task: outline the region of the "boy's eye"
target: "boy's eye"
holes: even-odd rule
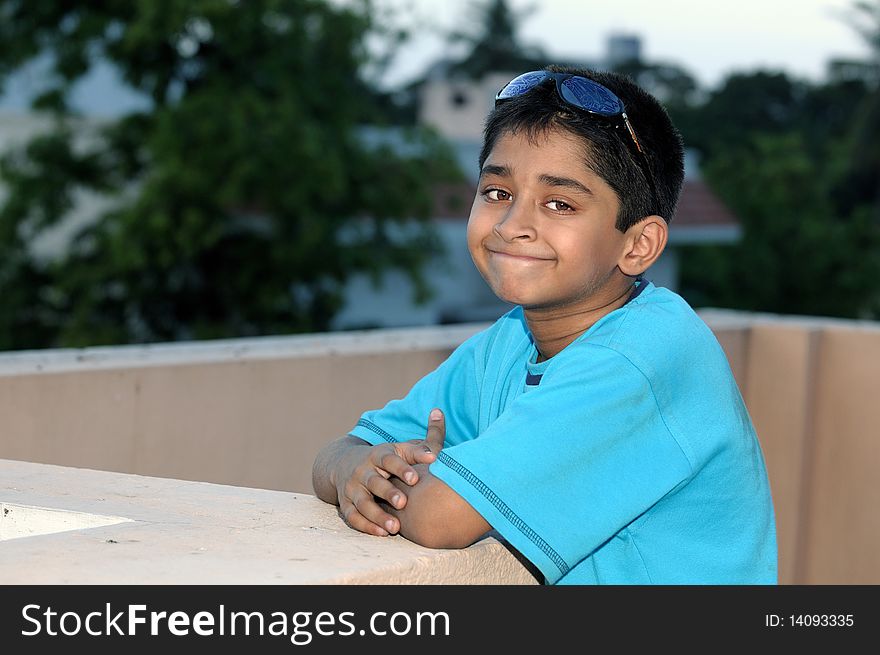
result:
[[[565,202],[560,200],[552,200],[547,203],[547,205],[549,208],[555,211],[565,212],[572,211],[573,207]]]
[[[483,195],[490,200],[497,201],[502,201],[509,200],[511,196],[509,193],[503,190],[495,188],[491,188],[484,191]]]

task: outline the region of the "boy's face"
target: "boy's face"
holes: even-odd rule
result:
[[[611,301],[621,293],[621,284],[630,282],[616,267],[625,247],[624,234],[615,228],[619,202],[615,192],[584,164],[584,151],[580,141],[565,131],[553,130],[530,139],[522,133],[504,135],[499,138],[483,166],[468,224],[468,247],[477,268],[497,296],[505,301],[531,309],[587,310]]]

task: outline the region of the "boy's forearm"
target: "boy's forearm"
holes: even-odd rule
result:
[[[335,505],[339,503],[336,484],[338,471],[342,468],[349,465],[352,460],[359,457],[359,451],[369,448],[369,444],[361,439],[349,435],[332,441],[320,451],[313,464],[312,477],[313,489],[317,497],[324,501]]]
[[[407,503],[403,509],[398,510],[383,502],[383,508],[398,519],[400,523],[400,534],[411,541],[430,548],[463,548],[475,542],[491,530],[491,526],[463,499],[442,481],[430,474],[426,466],[417,466],[420,476],[419,482],[407,490]],[[404,489],[403,482],[393,481],[399,488]]]

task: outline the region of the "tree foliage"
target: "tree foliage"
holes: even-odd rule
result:
[[[854,210],[860,205],[867,204],[872,206],[875,219],[880,224],[880,0],[854,2],[849,17],[849,23],[868,47],[870,54],[864,68],[871,79],[871,94],[860,105],[854,117],[848,145],[850,156],[835,191],[835,197],[843,211]]]
[[[242,336],[326,329],[340,305],[342,285],[355,272],[379,273],[390,266],[407,270],[422,297],[428,292],[421,267],[437,249],[427,224],[431,182],[454,174],[452,160],[438,139],[425,132],[411,132],[397,143],[369,144],[361,126],[382,121],[364,72],[369,60],[366,43],[377,32],[369,3],[343,9],[319,0],[160,0],[59,3],[48,0],[1,0],[0,5],[0,79],[32,58],[50,53],[55,64],[49,86],[33,105],[53,117],[53,129],[3,158],[0,173],[7,193],[0,210],[0,349]],[[87,129],[68,108],[71,89],[99,59],[112,61],[130,86],[151,98],[151,108]],[[82,188],[113,197],[114,203],[81,230],[62,257],[40,262],[27,247],[34,236],[62,221]]]
[[[880,95],[876,78],[833,79],[821,85],[793,80],[783,73],[759,72],[732,75],[699,106],[690,108],[683,123],[686,142],[703,152],[705,180],[738,215],[743,227],[743,241],[733,246],[687,248],[682,258],[682,291],[692,303],[773,312],[868,318],[880,318],[880,296],[875,283],[880,271]],[[875,45],[880,37],[880,3],[857,2],[854,7],[875,20],[862,22],[860,34]],[[869,65],[860,70],[880,70]]]
[[[878,310],[874,281],[880,272],[880,231],[864,207],[844,217],[836,213],[829,190],[829,179],[819,174],[801,134],[786,133],[781,135],[761,134],[731,148],[724,156],[716,156],[704,167],[707,180],[740,219],[743,232],[742,240],[732,246],[705,246],[688,249],[682,259],[683,291],[694,304],[783,313],[853,317],[868,317]]]
[[[541,68],[546,65],[545,54],[540,47],[527,45],[520,39],[519,30],[523,21],[532,10],[528,9],[518,12],[512,10],[507,0],[486,0],[482,2],[472,2],[469,9],[469,17],[463,21],[468,27],[464,29],[454,30],[449,36],[451,43],[463,43],[467,50],[465,56],[453,64],[451,70],[478,79],[489,73],[496,72],[524,72],[531,69]]]
[[[696,79],[682,66],[669,62],[651,62],[640,59],[631,59],[619,63],[613,67],[614,72],[629,76],[641,86],[647,89],[661,101],[672,114],[687,110],[698,102],[699,88]]]

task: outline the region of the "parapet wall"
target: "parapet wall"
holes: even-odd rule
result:
[[[404,394],[417,379],[437,366],[460,343],[485,325],[463,325],[149,346],[24,352],[0,355],[0,458],[309,494],[311,461],[324,443],[347,432],[363,412]],[[701,313],[723,346],[756,426],[766,458],[776,506],[782,583],[880,583],[880,483],[873,468],[880,459],[880,405],[875,398],[880,385],[880,324],[772,316],[708,310]]]
[[[440,328],[383,330],[332,334],[128,347],[36,351],[0,355],[0,416],[5,417],[0,433],[0,458],[279,490],[311,493],[311,462],[323,444],[350,431],[363,411],[399,396],[481,326],[460,326]]]

